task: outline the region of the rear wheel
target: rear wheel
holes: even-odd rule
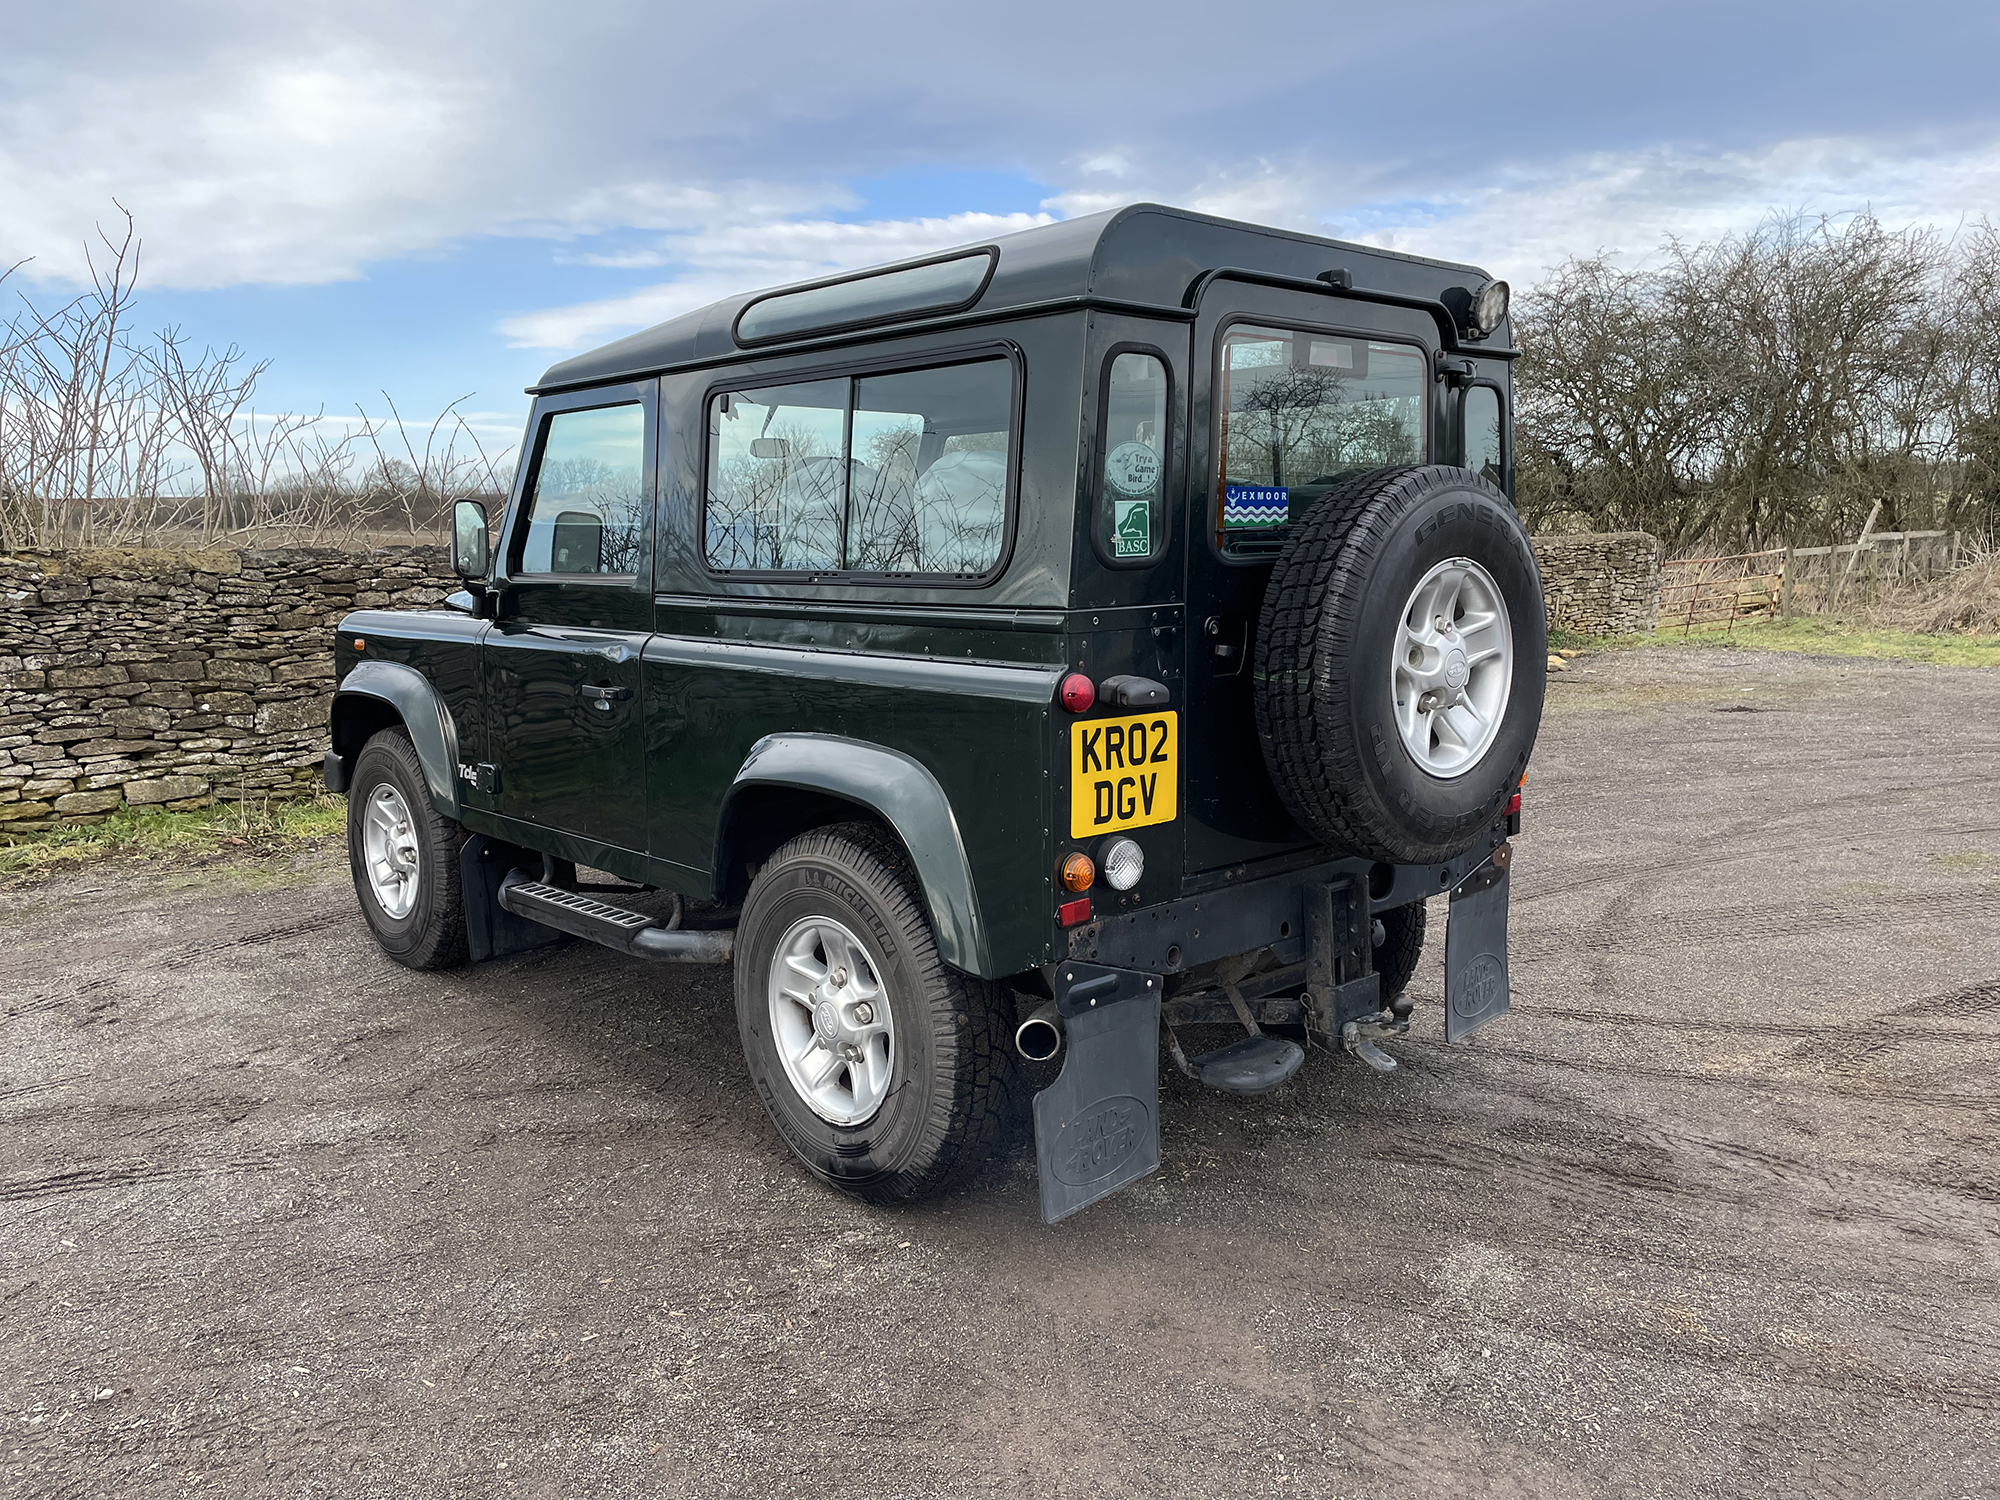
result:
[[[1469,470],[1432,466],[1372,471],[1338,483],[1292,530],[1266,589],[1257,641],[1255,677],[1258,732],[1274,783],[1292,816],[1325,843],[1368,858],[1396,863],[1438,863],[1466,851],[1500,818],[1526,767],[1539,725],[1545,681],[1546,627],[1538,571],[1525,529],[1503,493]]]
[[[1385,1004],[1403,993],[1415,971],[1424,943],[1427,911],[1425,903],[1420,901],[1381,912],[1375,919],[1381,930],[1381,938],[1373,946],[1372,960],[1375,971],[1380,977],[1380,995]]]
[[[467,961],[467,940],[458,855],[467,833],[458,823],[434,811],[421,764],[410,740],[399,727],[374,734],[359,753],[348,793],[347,830],[352,874],[362,911],[383,951],[398,962],[417,969],[444,969]]]
[[[817,1177],[874,1202],[906,1201],[929,1194],[968,1174],[1002,1147],[1011,1113],[1010,997],[1002,986],[956,972],[940,960],[916,881],[899,846],[873,824],[848,824],[810,832],[783,846],[759,872],[745,900],[738,926],[736,1005],[746,1062],[760,1100],[789,1146]]]

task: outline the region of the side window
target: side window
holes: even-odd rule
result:
[[[1153,560],[1162,553],[1165,526],[1164,489],[1167,480],[1168,374],[1162,360],[1151,354],[1128,352],[1114,355],[1106,372],[1102,419],[1103,462],[1099,478],[1098,529],[1101,552],[1116,562],[1130,563]]]
[[[718,571],[745,570],[975,576],[996,567],[1004,546],[1013,402],[1013,367],[1007,359],[989,359],[910,371],[723,392],[711,397],[704,529],[707,560]]]
[[[1354,471],[1423,461],[1426,450],[1426,419],[1431,384],[1429,362],[1419,348],[1371,339],[1238,325],[1222,338],[1217,386],[1221,424],[1217,542],[1225,555],[1258,556],[1277,552],[1292,518],[1305,512],[1343,476]]]
[[[519,572],[530,574],[631,574],[636,570],[643,504],[644,410],[637,403],[553,414],[546,420],[539,459],[531,482],[518,563]]]
[[[1463,466],[1480,474],[1499,487],[1505,487],[1502,428],[1502,412],[1499,392],[1491,386],[1476,385],[1466,388],[1461,409],[1464,453]]]

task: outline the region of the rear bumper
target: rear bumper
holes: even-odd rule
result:
[[[1258,879],[1250,879],[1127,914],[1102,917],[1068,930],[1069,959],[1168,975],[1221,959],[1270,947],[1280,964],[1299,963],[1307,958],[1308,892],[1351,880],[1367,891],[1371,913],[1445,893],[1458,885],[1505,841],[1508,826],[1502,821],[1473,850],[1446,864],[1389,866],[1356,859],[1337,860]]]

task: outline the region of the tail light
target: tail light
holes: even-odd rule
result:
[[[1081,714],[1091,709],[1096,701],[1096,686],[1089,677],[1081,673],[1072,673],[1065,677],[1060,686],[1059,695],[1062,706],[1070,713]]]
[[[1088,855],[1080,852],[1071,852],[1062,862],[1060,869],[1062,885],[1071,892],[1087,892],[1096,878],[1095,865]]]
[[[1078,925],[1089,920],[1091,915],[1091,903],[1089,897],[1085,896],[1061,904],[1058,909],[1058,915],[1061,925],[1066,928]]]

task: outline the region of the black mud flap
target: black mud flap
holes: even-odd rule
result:
[[[1064,1020],[1066,1050],[1062,1071],[1053,1085],[1037,1094],[1033,1103],[1042,1211],[1045,1222],[1053,1224],[1157,1169],[1160,1164],[1158,1116],[1159,1033],[1161,998],[1159,976],[1075,962],[1059,965],[1053,974],[1057,1006]]]
[[[1446,1038],[1449,1043],[1461,1040],[1511,1008],[1507,958],[1510,847],[1503,845],[1496,859],[1483,864],[1450,894],[1446,947]]]
[[[564,933],[506,910],[498,901],[501,883],[514,868],[540,869],[540,856],[518,846],[477,833],[463,843],[459,853],[462,894],[468,937],[469,957],[473,963],[531,950],[563,940]]]

